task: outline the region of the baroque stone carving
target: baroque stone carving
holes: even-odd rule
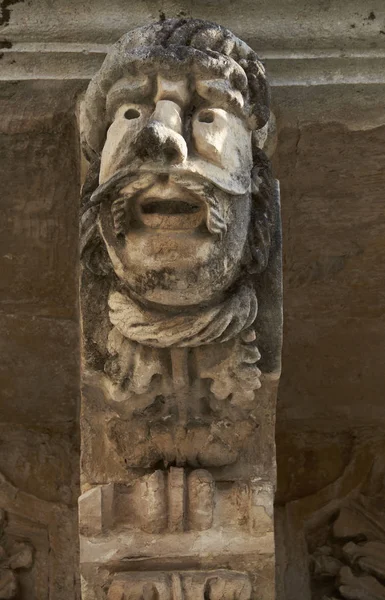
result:
[[[358,431],[329,434],[320,446],[308,444],[313,432],[307,434],[305,448],[303,436],[299,441],[297,448],[290,456],[296,458],[306,453],[306,446],[311,452],[311,463],[315,473],[321,473],[319,460],[324,468],[318,489],[314,490],[314,479],[310,483],[312,494],[295,497],[285,504],[277,504],[275,512],[275,524],[278,539],[282,540],[277,553],[278,580],[280,584],[277,595],[279,599],[295,600],[299,597],[304,600],[355,600],[381,597],[384,581],[381,572],[382,553],[384,541],[384,472],[383,459],[385,447],[383,434],[377,435],[375,431],[364,428]],[[334,449],[343,457],[343,466],[339,465],[336,471],[329,458],[334,455]],[[331,478],[325,487],[325,469],[330,469]],[[308,476],[304,470],[302,477]]]
[[[321,586],[331,594],[339,595],[348,600],[385,600],[385,518],[383,502],[383,495],[373,498],[368,498],[361,494],[356,499],[352,500],[342,507],[332,524],[329,538],[326,543],[315,549],[311,557],[311,572],[315,590],[319,590]],[[327,595],[324,600],[333,600],[331,596]]]
[[[263,148],[267,136],[269,116],[269,94],[264,68],[252,49],[226,29],[200,20],[168,20],[129,32],[112,49],[89,86],[82,105],[80,125],[83,145],[89,168],[82,195],[81,238],[82,269],[81,293],[84,351],[82,418],[82,476],[84,493],[79,502],[84,582],[83,589],[106,589],[93,567],[116,563],[119,552],[114,539],[130,554],[129,530],[136,532],[136,547],[149,543],[145,535],[173,534],[181,537],[177,543],[189,555],[189,536],[225,527],[232,495],[224,492],[225,480],[232,493],[246,499],[247,508],[234,507],[238,514],[232,521],[248,523],[239,534],[257,547],[258,535],[272,535],[271,510],[274,481],[274,404],[280,366],[281,304],[279,193]],[[158,569],[167,556],[165,537],[158,539]],[[227,553],[225,545],[220,543],[217,551]],[[199,544],[191,555],[200,556]],[[99,543],[99,556],[92,550]],[[115,551],[108,557],[107,546]]]
[[[70,598],[78,599],[78,583],[73,576],[77,571],[78,555],[73,543],[76,527],[76,520],[72,510],[66,506],[45,501],[23,492],[12,485],[4,476],[0,473],[0,565],[0,598],[6,600],[66,600]]]
[[[95,301],[88,296],[83,316],[92,341],[91,358],[103,361],[103,385],[112,408],[125,414],[124,437],[121,418],[111,425],[110,438],[131,438],[147,424],[149,411],[158,416],[157,423],[171,417],[167,427],[178,435],[187,420],[193,423],[197,442],[189,438],[183,450],[168,443],[166,448],[144,447],[138,439],[131,466],[150,466],[163,458],[168,462],[188,461],[195,466],[234,462],[239,453],[234,441],[253,432],[255,424],[248,419],[255,405],[254,391],[261,386],[258,364],[260,357],[254,326],[258,309],[256,286],[249,275],[266,269],[276,218],[276,187],[267,161],[251,134],[265,125],[268,119],[267,88],[263,67],[250,48],[225,31],[207,24],[171,22],[131,33],[120,40],[89,87],[84,104],[82,126],[84,145],[93,165],[85,189],[82,213],[82,250],[86,265],[109,280],[104,316],[110,328],[102,344],[99,321],[95,322],[87,304]],[[233,424],[228,433],[213,437],[210,413]],[[220,41],[224,49],[219,53],[210,48]],[[192,388],[195,401],[183,397]],[[187,43],[191,34],[195,43]]]
[[[29,570],[33,564],[33,547],[28,542],[18,541],[13,541],[8,538],[6,530],[7,519],[6,512],[0,508],[0,599],[9,600],[17,597],[19,591],[18,574],[19,570]]]

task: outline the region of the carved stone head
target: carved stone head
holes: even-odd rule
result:
[[[269,117],[268,90],[263,66],[252,49],[225,28],[199,20],[171,19],[129,32],[117,42],[88,88],[83,107],[81,124],[84,148],[91,165],[84,201],[83,246],[93,269],[112,267],[122,287],[138,300],[176,308],[221,302],[225,293],[248,272],[262,271],[266,266],[269,248],[270,224],[269,194],[272,183],[267,161],[259,147],[260,136],[253,133],[265,129]]]

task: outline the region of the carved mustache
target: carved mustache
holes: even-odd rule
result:
[[[168,170],[163,172],[143,171],[134,170],[130,168],[120,170],[106,182],[98,187],[92,195],[88,203],[88,208],[95,206],[106,200],[112,200],[111,211],[116,235],[125,233],[127,201],[136,197],[139,193],[149,189],[158,181],[160,176],[167,175],[171,181],[180,187],[181,193],[186,192],[190,197],[191,194],[207,208],[206,219],[206,225],[210,233],[221,237],[225,234],[227,229],[224,199],[228,194],[217,187],[211,182],[196,174],[176,171],[172,172]]]

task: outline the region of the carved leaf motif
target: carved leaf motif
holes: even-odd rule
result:
[[[200,377],[213,380],[209,389],[218,400],[224,400],[231,395],[231,401],[232,405],[242,408],[249,408],[254,399],[254,392],[261,387],[260,377],[261,373],[256,364],[260,358],[260,354],[255,342],[255,335],[254,331],[250,330],[242,333],[239,339],[234,342],[234,347],[223,360],[210,366],[206,361],[201,361]]]
[[[316,550],[312,557],[312,565],[313,575],[318,578],[335,578],[335,586],[345,600],[385,600],[385,519],[382,508],[383,498],[367,498],[361,495],[358,499],[349,502],[347,506],[343,507],[333,525],[333,537],[332,546],[324,546]],[[338,549],[335,542],[345,542],[351,540]],[[323,600],[332,600],[330,597]]]
[[[32,567],[33,561],[33,551],[32,547],[28,544],[23,542],[16,542],[11,549],[11,555],[8,562],[10,568],[14,570],[23,568],[28,569]]]
[[[331,555],[331,548],[323,547],[315,552],[312,557],[312,569],[314,576],[318,578],[329,577],[337,576],[340,570],[343,565],[338,559]],[[325,548],[327,548],[330,552],[326,553]]]
[[[0,600],[10,600],[16,597],[18,590],[17,580],[15,575],[11,569],[1,568],[0,571]]]
[[[205,585],[204,596],[210,600],[249,600],[251,595],[251,586],[249,578],[229,580],[224,578],[216,577],[211,579],[208,579]]]
[[[33,548],[29,543],[16,541],[11,543],[7,536],[6,526],[7,520],[7,516],[4,510],[0,509],[0,533],[1,537],[0,554],[0,600],[9,600],[18,597],[18,584],[17,577],[14,571],[21,569],[30,569],[33,564]]]
[[[346,566],[341,569],[339,580],[340,579],[339,591],[341,592],[342,596],[348,600],[385,600],[385,587],[380,584],[374,577],[368,576],[356,576],[349,567]]]
[[[370,574],[372,574],[381,578],[385,578],[385,545],[381,542],[368,542],[360,545],[350,542],[344,546],[343,550],[344,554],[348,559],[351,564],[358,564],[362,570]]]
[[[107,600],[166,600],[177,599],[181,600],[189,598],[211,600],[250,600],[252,588],[248,574],[223,570],[219,570],[215,572],[201,572],[197,571],[162,573],[128,573],[117,575],[113,581],[108,593]]]
[[[127,388],[128,391],[138,395],[143,394],[149,391],[153,377],[157,375],[162,375],[164,370],[159,354],[155,349],[138,344],[126,338],[114,327],[109,334],[108,343],[108,349],[111,355],[110,360],[106,363],[105,370],[114,382],[116,382],[123,389]]]

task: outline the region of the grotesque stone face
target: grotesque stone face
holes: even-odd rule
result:
[[[83,105],[81,127],[85,152],[91,164],[84,190],[82,216],[82,256],[101,287],[97,294],[91,295],[97,322],[89,324],[95,361],[103,358],[108,390],[113,401],[128,402],[129,415],[136,411],[133,396],[139,397],[142,408],[158,403],[157,417],[176,415],[175,428],[186,418],[201,419],[213,410],[237,419],[249,410],[260,384],[257,363],[260,358],[254,325],[258,313],[257,284],[249,275],[266,269],[274,225],[275,185],[267,158],[261,150],[262,131],[269,117],[267,85],[264,70],[254,51],[227,30],[205,21],[169,20],[127,33],[111,50],[97,75],[90,82]],[[193,380],[199,408],[190,403],[175,408],[175,390],[190,390]],[[98,328],[98,293],[109,322]],[[206,410],[214,398],[232,404]],[[179,357],[180,348],[195,348],[187,354]],[[107,287],[99,277],[102,272],[107,278]],[[211,344],[217,344],[214,357]]]
[[[86,96],[82,127],[87,151],[93,161],[98,157],[98,188],[91,203],[99,205],[97,228],[107,250],[110,263],[124,288],[139,300],[177,307],[221,302],[224,292],[239,278],[246,263],[251,262],[248,242],[253,214],[253,194],[257,193],[261,180],[253,163],[252,129],[261,129],[268,117],[268,97],[263,68],[253,51],[229,32],[217,26],[197,21],[171,21],[134,31],[121,39],[107,58],[99,74],[91,83]]]
[[[130,176],[127,184],[118,193],[102,204],[99,225],[114,269],[120,280],[138,296],[157,303],[173,305],[192,305],[218,297],[239,274],[250,218],[250,179],[252,164],[251,135],[238,97],[238,103],[230,102],[237,94],[226,79],[204,80],[186,76],[173,81],[158,72],[137,78],[129,77],[117,81],[106,98],[111,121],[101,156],[100,185],[109,181],[127,167]]]

